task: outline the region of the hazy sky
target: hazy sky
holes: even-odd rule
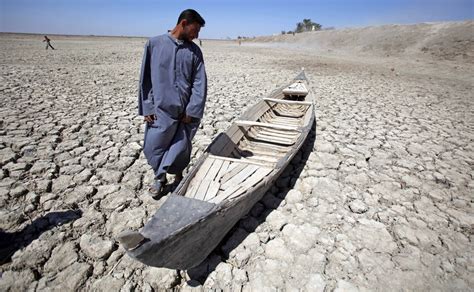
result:
[[[177,0],[162,1],[157,0],[5,0],[0,0],[0,32],[25,32],[47,34],[119,35],[138,36],[151,36],[161,34],[175,26],[179,12],[187,8],[196,9],[206,21],[206,27],[201,30],[200,38],[221,38],[243,36],[269,35],[294,29],[302,19],[309,18],[325,27],[343,28],[395,23],[400,24],[439,21],[460,20],[472,20],[474,16],[474,0],[349,0],[345,1],[339,0],[239,0],[201,0],[197,1]]]

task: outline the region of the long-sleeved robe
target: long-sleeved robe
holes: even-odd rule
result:
[[[144,154],[155,173],[155,179],[163,179],[166,173],[176,174],[182,171],[189,163],[191,151],[191,142],[196,132],[203,114],[207,95],[207,80],[202,53],[199,47],[192,42],[175,40],[170,34],[166,34],[152,38],[146,43],[140,76],[138,106],[140,116],[153,115],[157,116],[152,124],[147,124],[145,131],[144,146]],[[192,117],[192,122],[187,125],[179,121],[185,115]]]

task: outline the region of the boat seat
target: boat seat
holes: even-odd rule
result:
[[[299,101],[295,101],[279,99],[267,98],[263,98],[264,101],[269,102],[277,103],[281,104],[298,105],[304,105],[309,106],[313,104],[311,102]]]
[[[248,126],[251,127],[253,126],[258,127],[262,127],[271,128],[279,130],[290,131],[296,131],[301,132],[301,129],[298,127],[282,125],[279,125],[270,123],[266,123],[251,121],[238,120],[233,122],[240,127]]]

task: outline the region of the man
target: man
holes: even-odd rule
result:
[[[45,34],[43,42],[46,42],[46,49],[47,51],[50,46],[52,50],[55,50],[53,46],[51,45],[50,40]]]
[[[191,151],[191,142],[197,130],[204,111],[207,93],[207,81],[202,52],[192,40],[199,36],[200,29],[206,24],[204,20],[195,10],[189,9],[181,12],[176,26],[169,33],[149,39],[146,44],[140,76],[139,91],[139,114],[143,116],[146,124],[144,143],[144,153],[147,160],[154,171],[155,177],[154,185],[150,189],[152,196],[158,197],[163,193],[163,189],[166,184],[166,173],[175,174],[175,183],[179,183],[183,177],[182,173],[185,167],[189,164]]]

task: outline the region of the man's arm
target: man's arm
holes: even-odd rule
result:
[[[151,77],[150,58],[151,60],[150,44],[148,40],[145,46],[142,64],[141,69],[139,85],[138,102],[138,114],[146,117],[154,115],[155,111],[154,109]]]
[[[203,115],[206,100],[207,96],[207,78],[205,70],[204,62],[202,54],[200,50],[198,50],[194,64],[193,71],[194,75],[191,95],[189,101],[189,102],[186,108],[186,116],[200,119]]]

